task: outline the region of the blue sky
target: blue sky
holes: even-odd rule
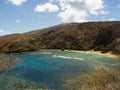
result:
[[[3,35],[11,33],[20,33],[27,32],[29,31],[47,27],[52,26],[57,24],[73,22],[79,22],[98,21],[120,21],[120,0],[0,0],[0,35]]]

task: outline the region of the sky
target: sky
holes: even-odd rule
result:
[[[65,23],[78,22],[78,23],[94,21],[120,21],[120,0],[0,0],[0,36],[3,35],[15,33],[22,33],[30,31],[48,27],[59,24]]]

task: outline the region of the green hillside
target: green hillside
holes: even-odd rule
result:
[[[33,51],[43,49],[64,49],[83,50],[88,50],[92,49],[97,50],[104,52],[112,51],[112,52],[116,53],[120,53],[120,22],[118,21],[114,22],[96,22],[78,23],[74,23],[62,24],[47,28],[33,31],[21,34],[8,35],[0,37],[0,52],[16,52]]]

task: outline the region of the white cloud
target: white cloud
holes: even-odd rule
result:
[[[84,10],[80,10],[79,12],[73,9],[74,8],[68,8],[70,9],[66,9],[66,10],[59,13],[58,15],[62,20],[64,22],[85,22],[87,20],[85,18],[88,16],[86,12]]]
[[[14,5],[19,6],[23,4],[23,3],[27,1],[28,0],[7,0],[9,1]]]
[[[16,24],[21,23],[21,20],[17,19],[19,20],[16,20]]]
[[[90,15],[94,15],[107,14],[108,12],[104,10],[104,4],[103,0],[59,0],[59,4],[61,8],[61,11],[58,16],[63,20],[61,21],[68,22],[80,22],[87,21],[87,20],[86,18]]]
[[[101,10],[100,14],[101,13],[103,15],[110,13],[109,11]]]
[[[100,16],[100,15],[104,16],[104,15],[109,13],[109,11],[106,11],[105,8],[106,7],[104,1],[105,0],[49,0],[49,2],[42,5],[38,5],[35,9],[35,11],[40,12],[50,12],[54,11],[54,12],[59,10],[58,15],[59,19],[60,17],[62,21],[65,22],[83,22],[88,21],[88,19],[89,17],[94,15],[96,16]],[[52,5],[56,6],[53,9]],[[51,6],[52,8],[49,7]],[[59,5],[59,9],[58,7]],[[51,5],[48,5],[49,4]]]
[[[7,35],[7,34],[11,34],[11,32],[3,30],[4,29],[0,29],[0,36]]]
[[[40,12],[54,12],[59,11],[59,7],[56,5],[49,3],[44,3],[46,4],[38,5],[36,6],[35,11]]]

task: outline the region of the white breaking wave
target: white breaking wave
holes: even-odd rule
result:
[[[84,61],[84,59],[82,58],[73,57],[67,56],[61,56],[53,55],[53,57],[57,58],[70,59],[80,60]]]
[[[53,54],[50,52],[42,52],[42,54]]]

